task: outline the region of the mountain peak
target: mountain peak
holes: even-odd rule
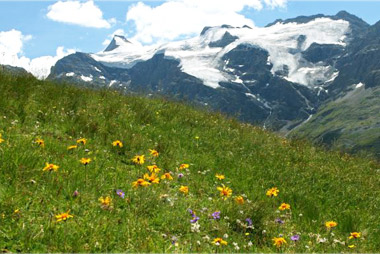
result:
[[[124,45],[131,44],[131,42],[127,40],[124,36],[120,35],[114,35],[114,36],[111,42],[104,51],[105,52],[111,51],[119,47],[120,46]]]

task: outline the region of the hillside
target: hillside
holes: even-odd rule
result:
[[[380,249],[380,224],[378,213],[380,202],[380,165],[372,161],[334,152],[326,152],[301,141],[288,141],[262,129],[215,114],[163,99],[151,99],[120,95],[117,91],[85,89],[63,84],[58,85],[47,81],[39,81],[29,76],[11,76],[0,72],[0,226],[0,249],[4,252],[281,252],[375,252]],[[160,170],[158,179],[146,169],[155,163]],[[138,155],[145,155],[145,162],[141,166],[131,160]],[[273,198],[266,195],[272,187],[278,188],[279,192],[273,191]],[[361,232],[358,238],[349,239],[350,233]],[[133,187],[133,183],[147,186]],[[122,141],[122,147],[113,141]],[[219,188],[224,185],[232,190]]]

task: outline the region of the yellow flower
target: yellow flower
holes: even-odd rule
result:
[[[112,142],[112,146],[116,147],[117,145],[120,149],[121,148],[123,147],[123,143],[119,140],[114,141]]]
[[[140,186],[145,187],[151,185],[151,183],[141,178],[136,181],[132,183],[132,186],[136,188]]]
[[[151,172],[158,173],[162,170],[156,165],[150,165],[152,166],[147,166],[147,169]]]
[[[183,192],[184,194],[188,194],[189,190],[188,186],[181,186],[179,189],[179,191]]]
[[[227,242],[221,238],[215,238],[212,243],[219,246],[222,245],[227,245]]]
[[[79,144],[83,144],[84,146],[87,142],[87,139],[83,138],[78,139],[76,142]]]
[[[69,214],[70,210],[65,213],[60,214],[55,216],[56,218],[56,222],[65,221],[69,218],[73,218],[74,216]]]
[[[274,197],[278,196],[279,190],[278,191],[277,187],[274,187],[272,188],[268,190],[267,189],[266,195],[270,197],[276,196]]]
[[[338,223],[333,221],[327,221],[325,224],[325,225],[327,228],[328,229],[332,228],[337,226]]]
[[[144,179],[150,182],[150,183],[154,183],[158,184],[160,180],[158,176],[157,177],[156,173],[151,173],[151,175],[147,174],[144,174]]]
[[[0,144],[4,142],[6,140],[2,139],[2,134],[0,132]]]
[[[42,147],[43,149],[45,146],[44,140],[43,140],[39,138],[38,137],[35,141],[35,143]]]
[[[160,177],[162,178],[160,179],[164,179],[173,180],[173,178],[170,173],[166,173]]]
[[[14,214],[20,214],[20,210],[19,209],[15,209],[14,212]]]
[[[275,237],[271,240],[273,240],[274,244],[277,248],[280,248],[282,245],[287,244],[286,240],[282,237],[276,238],[278,237]]]
[[[222,180],[225,179],[225,176],[221,174],[216,174],[215,176],[218,180]]]
[[[92,161],[90,158],[81,158],[80,162],[84,165],[86,166],[87,165]]]
[[[290,209],[290,205],[285,203],[282,203],[279,208],[279,210],[284,211],[285,210],[289,210]]]
[[[233,195],[232,194],[232,190],[230,188],[223,185],[221,186],[223,187],[217,187],[217,190],[221,191],[220,192],[220,196],[222,196],[225,201],[229,196]]]
[[[159,155],[158,151],[157,151],[153,149],[149,149],[150,153],[153,157],[158,157]]]
[[[357,247],[354,245],[348,245],[348,248],[352,248],[350,249]]]
[[[69,146],[68,145],[67,150],[72,150],[77,148],[77,145],[71,145],[73,146]]]
[[[244,204],[244,202],[245,202],[243,197],[241,196],[237,196],[235,199],[235,201],[239,204]]]
[[[189,168],[189,164],[181,164],[179,167],[180,170],[187,169]]]
[[[136,155],[132,160],[135,164],[139,164],[140,165],[144,164],[145,160],[144,155],[138,156],[140,155]]]
[[[102,197],[101,196],[98,200],[100,201],[101,205],[105,207],[109,207],[111,203],[112,199],[108,196],[104,198]]]
[[[351,233],[350,234],[349,239],[356,239],[361,237],[361,233],[359,232],[353,232]]]
[[[59,167],[59,166],[49,163],[46,163],[46,165],[43,169],[43,171],[57,171]]]

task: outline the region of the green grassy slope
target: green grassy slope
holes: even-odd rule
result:
[[[322,142],[337,149],[358,153],[364,151],[372,153],[375,157],[380,158],[380,87],[366,88],[362,87],[358,89],[354,89],[345,96],[327,104],[309,121],[293,132],[292,135],[298,137],[311,139],[317,142]]]
[[[302,142],[289,142],[261,129],[229,120],[220,115],[204,112],[161,99],[148,99],[123,96],[111,91],[96,91],[56,85],[26,77],[13,77],[0,74],[0,131],[3,141],[0,145],[0,247],[1,251],[42,252],[299,252],[374,252],[380,250],[380,238],[378,210],[380,203],[380,166],[372,161],[353,158],[333,152],[327,153]],[[164,180],[146,187],[133,188],[131,184],[148,171],[145,167],[154,163],[161,169],[160,176],[169,171],[174,180]],[[222,183],[232,189],[232,195],[223,201],[217,189]],[[68,152],[67,147],[75,144],[78,138],[86,138],[88,143]],[[134,156],[145,154],[145,165],[135,165],[131,160]],[[74,217],[58,222],[55,216],[69,210]],[[55,172],[43,171],[46,162],[57,164],[60,168]],[[273,237],[283,237],[288,242],[279,248],[273,245]],[[274,186],[279,189],[278,197],[266,197],[266,191]],[[221,236],[228,245],[217,246],[211,242]],[[335,221],[339,224],[331,230],[326,229],[325,221]],[[109,206],[101,205],[99,197],[111,197]],[[277,208],[284,202],[290,204],[291,210],[281,211]],[[193,218],[187,209],[192,209],[199,218],[197,223],[189,222]],[[361,239],[349,239],[350,232],[361,232]],[[85,166],[78,161],[82,158],[92,158],[91,163]],[[110,144],[116,140],[122,140],[123,148],[114,147]],[[188,186],[189,191],[187,195],[179,191],[180,186]],[[36,137],[44,140],[45,148],[35,143]],[[148,149],[157,149],[159,157],[151,156]],[[238,204],[234,199],[241,194],[245,204]],[[291,241],[290,237],[296,234],[301,235],[298,242]],[[115,193],[118,188],[125,192],[124,199]],[[213,219],[212,213],[220,210],[220,219]],[[188,169],[180,170],[179,165],[185,163],[190,164]],[[226,175],[224,180],[215,179],[216,173]],[[247,218],[252,219],[252,226],[248,226]]]

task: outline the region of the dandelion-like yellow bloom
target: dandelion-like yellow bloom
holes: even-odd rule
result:
[[[359,232],[353,232],[351,233],[350,234],[349,239],[356,239],[361,237],[361,233]]]
[[[232,189],[230,189],[230,188],[223,185],[221,187],[217,187],[217,190],[220,191],[220,197],[221,195],[224,200],[225,200],[232,195]]]
[[[221,238],[215,238],[212,243],[219,246],[222,245],[227,245],[227,241],[226,241]]]
[[[347,245],[349,246],[347,247],[352,249],[356,247],[355,245]]]
[[[179,189],[179,191],[183,192],[184,194],[188,194],[189,190],[188,186],[181,186]]]
[[[54,165],[56,164],[46,163],[46,165],[43,169],[43,171],[57,171],[59,167],[60,166]]]
[[[147,168],[152,174],[152,172],[157,173],[158,173],[162,170],[156,165],[150,165],[152,166],[147,166]]]
[[[20,214],[21,213],[19,209],[15,209],[14,212],[14,214]]]
[[[132,159],[132,163],[133,162],[136,164],[140,165],[144,164],[145,160],[145,156],[143,155],[139,156],[141,155],[137,155]]]
[[[69,146],[68,145],[67,150],[72,150],[77,148],[77,145],[71,145],[73,146]]]
[[[216,174],[215,176],[218,180],[222,180],[225,179],[225,176],[221,174]]]
[[[334,221],[327,221],[325,224],[325,225],[327,228],[328,229],[332,228],[337,226],[338,223]]]
[[[87,165],[92,161],[90,158],[81,158],[80,163],[81,163],[86,166]]]
[[[2,138],[2,134],[0,132],[0,144],[4,142],[5,140]]]
[[[282,237],[276,238],[278,237],[275,237],[271,240],[273,241],[275,246],[278,248],[282,247],[282,245],[287,244],[286,240]]]
[[[285,210],[289,210],[290,209],[290,205],[286,203],[282,203],[279,208],[279,210],[284,211]]]
[[[87,141],[87,139],[83,138],[81,138],[76,141],[79,145],[80,144],[86,145]]]
[[[123,143],[119,140],[114,141],[112,142],[112,146],[122,148],[123,147]]]
[[[179,167],[180,170],[187,169],[189,168],[189,164],[181,164]]]
[[[43,140],[39,138],[38,137],[35,141],[35,143],[39,145],[40,147],[44,148],[45,147],[45,143],[44,140]]]
[[[98,199],[100,202],[102,206],[109,207],[112,201],[112,199],[108,196],[104,198],[102,197],[101,197]]]
[[[241,196],[237,196],[235,199],[236,203],[240,204],[244,204],[245,201],[243,197]]]
[[[149,174],[144,174],[144,179],[150,182],[150,183],[154,183],[158,184],[160,180],[160,178],[156,175],[157,174],[153,172],[153,174],[152,172],[150,176]]]
[[[158,151],[154,149],[149,149],[150,153],[153,157],[158,157],[159,155]]]
[[[73,218],[74,216],[69,214],[70,210],[65,213],[60,214],[55,216],[56,218],[56,222],[65,221],[70,218]]]
[[[173,180],[173,178],[170,173],[166,173],[160,177],[162,178],[160,179],[164,179]]]
[[[141,178],[136,181],[132,183],[132,186],[136,188],[140,186],[143,187],[145,187],[151,185],[151,183]]]
[[[272,188],[268,190],[267,189],[266,195],[270,197],[276,196],[274,197],[278,196],[279,190],[278,191],[277,187],[274,187]]]

